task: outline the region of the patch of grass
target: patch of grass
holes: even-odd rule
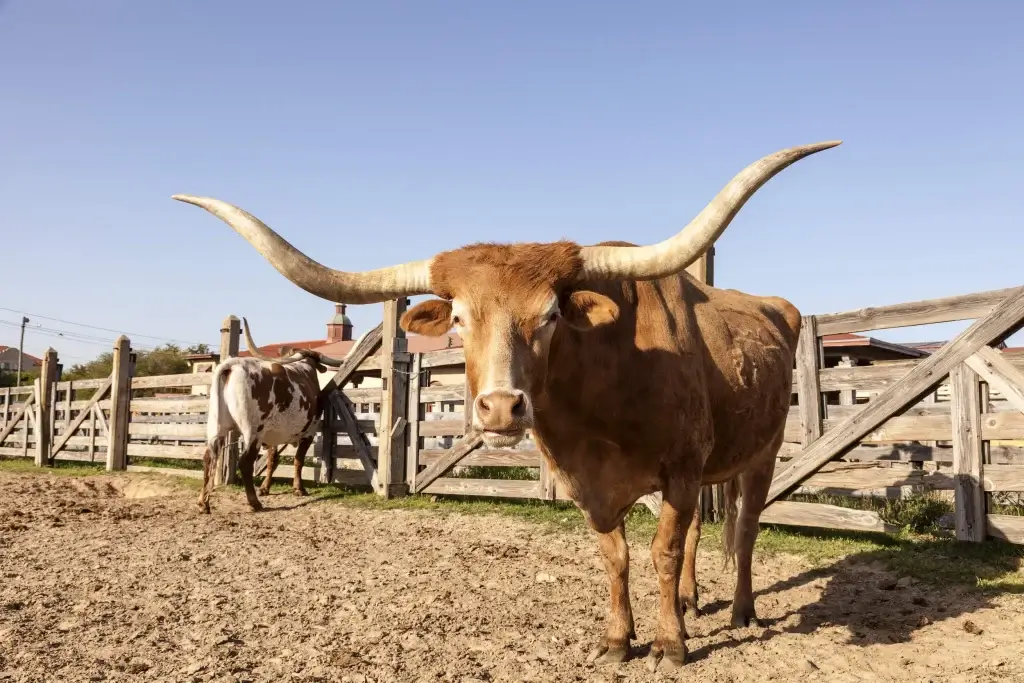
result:
[[[899,576],[909,576],[929,584],[963,586],[989,592],[1024,593],[1024,547],[994,540],[978,544],[961,543],[929,533],[915,533],[911,527],[924,525],[940,509],[931,502],[906,499],[902,508],[893,507],[893,519],[905,519],[904,530],[897,534],[888,534],[762,525],[755,552],[764,555],[792,555],[821,567],[840,562],[869,565],[878,562]],[[580,511],[572,503],[561,501],[518,500],[418,495],[386,500],[372,493],[340,486],[307,483],[306,487],[311,496],[324,502],[369,510],[419,510],[439,514],[492,515],[513,518],[536,524],[547,532],[591,533]],[[87,464],[59,462],[57,467],[42,470],[26,459],[0,459],[0,470],[38,474],[42,472],[72,476],[91,476],[103,473],[103,467]],[[642,506],[635,506],[626,518],[627,534],[635,553],[646,547],[656,531],[658,519]],[[721,524],[704,524],[700,546],[703,551],[721,549]],[[202,480],[178,477],[177,481],[191,489],[198,489]],[[280,479],[271,487],[274,492],[288,492],[291,482]],[[859,502],[864,506],[881,504],[884,510],[885,500]],[[241,484],[227,488],[241,492]]]
[[[30,458],[18,458],[0,457],[0,470],[9,472],[38,474],[45,473],[63,476],[92,476],[105,473],[105,463],[91,463],[57,460],[53,467],[40,468],[35,466],[34,461]]]

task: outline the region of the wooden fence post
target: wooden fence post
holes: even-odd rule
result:
[[[987,535],[985,501],[983,481],[980,387],[978,374],[962,362],[950,372],[955,510],[955,525],[957,539],[962,541],[981,542]]]
[[[229,432],[221,452],[218,456],[214,474],[214,486],[237,483],[238,448],[237,443],[238,434]],[[220,352],[219,362],[223,362],[232,357],[237,357],[239,352],[240,326],[240,321],[238,317],[230,314],[223,322],[221,327]]]
[[[53,435],[53,414],[55,410],[55,385],[57,373],[57,352],[51,347],[44,353],[39,379],[37,380],[35,465],[40,467],[52,465],[51,458],[51,450]]]
[[[380,493],[386,498],[407,495],[405,458],[406,452],[405,444],[408,374],[407,340],[398,320],[408,307],[408,298],[384,301],[384,308],[381,359],[382,390],[378,442],[377,472],[381,486]]]
[[[823,412],[819,373],[821,366],[820,341],[818,335],[816,319],[813,315],[802,317],[801,329],[796,354],[796,376],[798,392],[798,406],[801,422],[801,443],[805,447],[823,435]]]
[[[418,472],[419,439],[419,430],[420,422],[423,418],[423,410],[420,400],[420,388],[423,383],[422,353],[416,353],[412,355],[412,360],[408,388],[408,404],[406,413],[408,421],[405,462],[406,471],[405,480],[410,491],[414,490],[416,476]]]
[[[323,401],[323,408],[321,416],[320,473],[320,483],[329,484],[333,482],[336,462],[336,450],[337,434],[334,423],[339,418],[335,414],[330,401]]]
[[[111,395],[111,405],[106,462],[106,471],[122,471],[127,468],[128,460],[127,452],[132,370],[130,340],[124,334],[116,340],[113,352]]]

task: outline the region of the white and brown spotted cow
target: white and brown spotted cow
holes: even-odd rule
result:
[[[294,350],[279,358],[262,355],[251,337],[247,321],[243,318],[245,339],[252,357],[227,359],[215,369],[211,387],[207,427],[207,446],[204,456],[204,481],[199,500],[201,511],[210,513],[209,494],[216,454],[223,448],[228,432],[233,431],[240,435],[241,453],[239,464],[248,502],[254,512],[263,509],[254,486],[254,467],[261,445],[268,448],[267,474],[261,492],[267,494],[279,450],[289,444],[295,445],[293,487],[296,495],[306,495],[301,476],[304,458],[316,434],[316,418],[320,413],[318,372],[327,372],[327,367],[338,367],[342,362],[310,350]]]

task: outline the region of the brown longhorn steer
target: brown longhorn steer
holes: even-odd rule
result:
[[[628,550],[623,521],[628,510],[641,496],[661,490],[664,500],[651,550],[661,592],[656,634],[650,653],[650,667],[680,665],[686,660],[684,606],[697,604],[694,565],[699,526],[693,522],[701,484],[725,483],[728,501],[724,543],[727,559],[736,559],[738,577],[732,610],[733,626],[744,627],[756,619],[750,580],[751,556],[788,410],[800,314],[788,301],[705,286],[683,271],[718,238],[744,203],[770,178],[799,159],[840,144],[829,142],[784,150],[761,159],[740,172],[682,232],[656,245],[638,247],[619,242],[583,247],[568,241],[539,244],[476,244],[438,254],[427,260],[361,273],[336,271],[311,260],[246,211],[215,199],[177,195],[176,199],[200,206],[225,221],[255,247],[279,272],[308,292],[334,302],[369,303],[424,293],[440,296],[407,310],[400,323],[409,332],[439,336],[454,326],[463,339],[474,426],[488,447],[512,447],[531,429],[545,459],[596,533],[610,582],[611,606],[605,634],[591,656],[603,662],[623,661],[635,636],[628,586]]]

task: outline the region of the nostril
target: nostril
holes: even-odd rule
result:
[[[518,394],[513,398],[512,407],[512,414],[517,417],[521,417],[525,414],[526,408],[526,402],[522,394]]]
[[[482,415],[480,416],[485,416],[491,412],[491,406],[487,399],[481,398],[478,402],[477,411]]]

